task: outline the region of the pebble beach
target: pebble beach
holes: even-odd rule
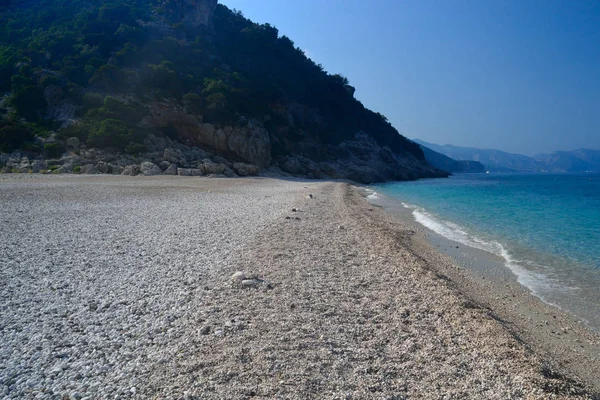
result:
[[[428,245],[414,227],[369,204],[357,188],[346,183],[259,178],[219,179],[190,177],[56,176],[13,174],[0,177],[0,399],[220,399],[269,398],[296,399],[360,399],[449,398],[529,399],[596,398],[600,390],[599,337],[565,315],[516,289],[485,286]],[[497,299],[496,289],[515,298],[518,308]],[[546,338],[550,329],[560,329],[562,334]]]

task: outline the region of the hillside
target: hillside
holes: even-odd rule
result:
[[[137,174],[145,161],[145,173],[159,173],[147,163],[159,164],[162,172],[198,175],[207,174],[245,175],[267,170],[315,178],[347,178],[362,182],[409,179],[447,175],[428,164],[419,146],[399,135],[383,115],[369,110],[354,98],[354,89],[342,75],[330,75],[270,24],[256,24],[213,0],[128,0],[124,1],[50,0],[35,1],[15,0],[0,8],[3,29],[0,33],[0,92],[4,92],[0,105],[0,159],[5,171],[45,170],[126,173]]]
[[[462,147],[450,145],[439,145],[426,142],[418,139],[414,139],[415,142],[431,149],[455,160],[470,160],[477,161],[485,165],[486,169],[492,172],[537,172],[543,170],[543,166],[537,161],[530,157],[524,155],[514,154],[492,149],[480,149],[468,147]]]
[[[486,171],[485,166],[479,162],[475,161],[468,161],[462,160],[458,161],[437,152],[425,146],[419,145],[424,153],[426,160],[433,166],[438,169],[453,173],[482,173]]]
[[[600,172],[600,150],[586,149],[579,149],[572,151],[562,151],[549,154],[542,154],[534,157],[537,161],[543,164],[548,171],[565,172]]]

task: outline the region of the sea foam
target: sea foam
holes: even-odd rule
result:
[[[543,274],[529,270],[523,267],[519,261],[514,259],[504,245],[496,241],[487,241],[470,233],[463,227],[453,222],[447,221],[435,216],[428,212],[423,208],[409,204],[403,203],[404,207],[413,210],[413,216],[417,222],[436,233],[448,239],[476,249],[482,250],[495,255],[504,260],[504,264],[516,277],[519,283],[530,290],[535,295],[547,301],[544,297],[544,293],[553,290],[565,290],[564,286],[558,284]]]
[[[370,189],[366,189],[367,193],[370,193],[367,195],[367,199],[371,201],[376,200],[379,198],[377,192],[374,191]]]

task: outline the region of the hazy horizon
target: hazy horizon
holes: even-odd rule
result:
[[[432,143],[491,149],[528,155],[585,148],[600,149],[600,3],[576,0],[522,1],[511,0],[502,2],[459,0],[442,2],[432,0],[397,2],[390,0],[367,2],[356,0],[303,1],[261,0],[219,0],[222,4],[242,11],[247,18],[260,23],[269,23],[279,29],[280,35],[287,35],[316,62],[322,64],[328,72],[344,74],[356,88],[356,96],[366,107],[384,114],[399,132],[409,138],[418,138]]]
[[[560,149],[548,152],[534,152],[530,153],[510,151],[505,150],[497,148],[485,147],[481,147],[469,145],[464,145],[453,143],[439,143],[431,141],[416,137],[408,139],[415,141],[418,140],[431,144],[442,146],[450,146],[466,148],[472,148],[480,150],[497,150],[512,154],[523,155],[530,157],[538,156],[539,155],[550,154],[558,152],[570,152],[578,150],[589,150],[600,151],[600,148],[586,147],[579,147],[571,149]]]

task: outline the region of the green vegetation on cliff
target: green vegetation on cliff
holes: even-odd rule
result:
[[[408,152],[421,161],[424,157],[418,146],[402,137],[382,115],[369,110],[353,97],[354,90],[343,76],[329,74],[311,60],[288,38],[280,35],[274,26],[252,23],[240,13],[218,4],[208,26],[190,24],[181,3],[176,0],[114,0],[100,1],[78,0],[15,0],[0,9],[0,23],[5,27],[0,32],[0,92],[5,93],[0,124],[0,151],[31,147],[34,133],[43,136],[55,130],[61,138],[76,136],[91,146],[136,152],[143,151],[144,137],[150,133],[178,138],[175,130],[149,127],[141,122],[149,115],[149,104],[158,101],[174,103],[202,121],[220,125],[240,125],[249,119],[260,120],[275,139],[274,155],[286,153],[294,143],[307,142],[317,145],[335,145],[354,138],[356,132],[365,132],[381,146],[388,146],[393,152]],[[283,111],[295,109],[293,121]],[[65,109],[75,110],[70,115]]]

